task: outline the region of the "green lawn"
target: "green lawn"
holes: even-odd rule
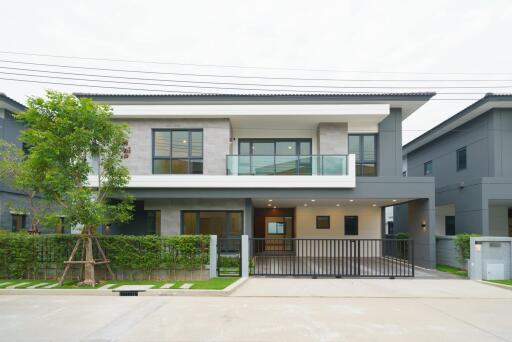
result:
[[[436,268],[437,270],[443,272],[451,273],[452,274],[463,277],[468,277],[467,271],[454,267],[448,265],[438,264],[437,263]]]
[[[508,280],[491,280],[487,281],[490,282],[500,284],[512,286],[512,279]]]
[[[201,289],[222,290],[239,279],[236,277],[223,277],[219,278],[213,278],[204,280],[166,281],[156,281],[144,280],[140,281],[118,280],[102,282],[94,288],[90,286],[78,286],[76,281],[67,281],[61,286],[54,287],[54,289],[97,289],[108,284],[114,284],[114,286],[109,289],[113,289],[125,285],[154,285],[153,289],[157,289],[167,283],[175,283],[170,289],[179,289],[183,284],[188,283],[194,284],[190,289]],[[46,283],[53,284],[58,281],[52,280],[40,280],[6,279],[4,280],[0,280],[0,283],[10,282],[8,284],[0,285],[0,289],[20,283],[29,283],[16,288],[22,289],[40,283]]]

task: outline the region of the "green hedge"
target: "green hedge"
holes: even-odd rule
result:
[[[465,260],[466,260],[470,258],[470,238],[473,237],[477,237],[481,235],[477,234],[471,234],[466,233],[462,234],[457,234],[455,237],[455,243],[457,250],[459,254],[458,256],[460,261],[465,264]]]
[[[153,236],[133,236],[115,235],[109,236],[99,235],[98,238],[102,247],[110,260],[113,271],[123,271],[130,270],[143,272],[149,275],[153,271],[162,269],[187,270],[200,269],[209,262],[209,236],[193,235],[171,236],[167,237]],[[14,234],[0,234],[0,277],[11,278],[28,278],[51,265],[58,267],[63,267],[63,262],[68,259],[78,237],[77,235],[32,235],[20,233]],[[80,247],[76,260],[80,259],[82,251]],[[95,258],[99,258],[98,252],[95,248]]]

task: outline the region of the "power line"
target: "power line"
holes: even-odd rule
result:
[[[119,90],[142,91],[174,94],[172,93],[183,94],[210,95],[214,94],[237,95],[232,93],[223,93],[201,92],[188,91],[170,90],[158,89],[136,88],[121,87],[93,85],[86,84],[74,83],[55,82],[44,80],[39,81],[37,80],[17,79],[2,77],[0,77],[0,80],[12,81],[29,83],[46,84],[73,86],[94,88],[109,89]],[[428,101],[473,101],[478,100],[481,98],[435,98]],[[372,94],[365,92],[359,92],[358,94]]]
[[[424,72],[402,71],[351,70],[329,69],[320,68],[280,67],[249,66],[222,64],[211,64],[191,63],[152,61],[146,60],[120,59],[93,57],[89,57],[62,55],[49,54],[33,53],[2,50],[0,53],[3,54],[31,56],[56,58],[67,59],[84,60],[101,61],[145,64],[168,65],[187,66],[225,68],[240,69],[280,70],[293,71],[323,72],[346,73],[388,74],[407,74],[430,75],[512,75],[512,73],[477,72]]]
[[[198,84],[230,85],[249,86],[282,87],[307,88],[319,88],[342,89],[423,89],[428,88],[424,86],[342,86],[320,85],[306,85],[284,84],[252,83],[224,82],[202,81],[195,81],[172,79],[151,78],[131,77],[112,75],[80,73],[38,69],[9,67],[3,66],[0,65],[0,69],[14,70],[35,72],[44,73],[68,75],[105,78],[150,81]],[[493,89],[512,88],[512,84],[508,85],[475,86],[431,86],[432,88],[441,89]]]
[[[284,92],[291,93],[289,92],[298,93],[307,93],[330,94],[334,92],[325,90],[322,91],[316,90],[279,89],[261,88],[250,88],[228,87],[207,86],[187,85],[169,85],[154,83],[146,83],[122,81],[98,80],[82,78],[40,75],[21,73],[4,72],[0,71],[0,74],[8,75],[32,77],[66,80],[79,81],[94,82],[107,83],[126,84],[140,86],[161,86],[181,88],[206,89],[248,91]],[[483,92],[437,92],[437,94],[446,95],[479,95]],[[363,92],[359,91],[345,91],[342,93],[351,94],[359,94]],[[363,91],[367,94],[375,94],[380,92]]]
[[[430,79],[351,79],[329,78],[311,78],[289,77],[250,76],[234,75],[205,74],[197,73],[185,73],[169,72],[151,71],[127,69],[99,68],[97,67],[73,66],[68,65],[27,62],[8,60],[0,60],[0,62],[18,64],[65,68],[91,70],[107,71],[133,73],[150,74],[187,76],[198,77],[230,78],[253,79],[286,80],[309,81],[327,81],[350,82],[504,82],[510,82],[510,79]]]

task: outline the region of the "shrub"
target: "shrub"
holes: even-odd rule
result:
[[[148,278],[152,272],[159,269],[174,269],[193,270],[201,268],[209,262],[209,236],[197,235],[190,235],[162,237],[153,235],[145,236],[137,236],[115,235],[109,236],[99,235],[98,239],[107,256],[110,260],[110,265],[115,271],[132,270],[144,272]],[[78,235],[60,235],[0,234],[0,277],[15,278],[27,278],[37,273],[37,271],[51,265],[61,268],[64,266],[63,262],[69,258],[74,245],[78,239]],[[81,259],[81,248],[79,248],[76,259]]]
[[[457,250],[459,254],[459,260],[464,264],[465,260],[470,258],[470,238],[480,236],[479,234],[469,234],[465,233],[463,234],[457,234],[455,239],[455,243]]]

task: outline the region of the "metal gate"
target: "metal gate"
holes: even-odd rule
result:
[[[260,276],[294,276],[317,277],[385,277],[389,278],[402,277],[414,277],[414,248],[412,240],[396,239],[336,239],[314,238],[250,238],[251,259],[250,266],[251,275]]]
[[[240,237],[236,238],[217,238],[217,273],[219,277],[241,277],[241,241]]]

